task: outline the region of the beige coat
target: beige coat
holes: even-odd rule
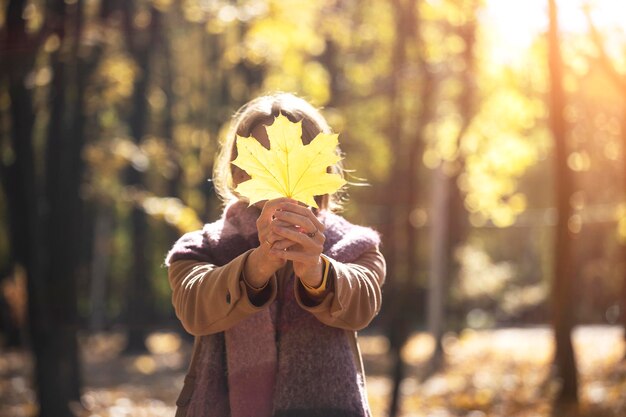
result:
[[[168,275],[171,288],[173,292],[172,299],[176,314],[185,329],[195,337],[225,331],[243,319],[269,306],[274,301],[279,290],[294,271],[290,262],[274,274],[261,298],[257,296],[251,301],[242,278],[243,267],[251,249],[222,267],[192,260],[179,260],[172,263],[169,268]],[[381,290],[385,277],[385,261],[379,250],[373,249],[364,253],[352,263],[342,263],[331,259],[332,273],[329,277],[332,281],[328,292],[320,302],[315,302],[300,289],[294,286],[296,300],[301,307],[312,314],[321,322],[329,326],[344,329],[348,334],[359,373],[363,376],[363,366],[356,335],[356,331],[366,327],[381,309]],[[194,365],[199,338],[196,337],[192,359],[183,390],[177,402],[178,407],[184,408],[189,401],[193,389]]]

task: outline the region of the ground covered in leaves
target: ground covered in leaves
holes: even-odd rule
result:
[[[553,348],[551,333],[547,328],[504,329],[479,331],[466,330],[460,334],[449,334],[444,338],[445,366],[427,378],[421,376],[433,348],[433,341],[426,333],[413,334],[402,355],[409,365],[407,377],[402,384],[402,417],[461,417],[535,417],[552,416],[617,417],[626,416],[626,361],[622,360],[626,351],[621,328],[603,327],[578,327],[573,336],[579,368],[581,405],[578,411],[554,410],[551,403],[559,383],[549,375]],[[153,333],[148,339],[149,355],[121,356],[125,341],[121,334],[113,332],[81,337],[84,390],[81,404],[74,405],[78,415],[88,417],[148,417],[173,416],[175,399],[181,387],[191,348],[190,344],[174,333],[162,332]],[[2,350],[0,357],[0,417],[32,417],[37,411],[32,380],[32,359],[26,352]],[[368,375],[367,384],[374,417],[385,416],[391,388],[389,373],[391,366],[387,338],[377,335],[361,335],[360,340]]]

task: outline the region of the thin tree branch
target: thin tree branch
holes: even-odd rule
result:
[[[601,35],[594,23],[592,19],[589,6],[585,6],[583,10],[587,20],[592,40],[594,43],[598,51],[601,64],[610,77],[617,85],[621,89],[626,90],[626,76],[619,73],[613,64],[605,49],[603,40]]]

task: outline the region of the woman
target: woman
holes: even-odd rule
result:
[[[379,235],[371,229],[350,224],[330,210],[337,207],[337,196],[316,196],[319,210],[314,211],[284,197],[250,206],[233,192],[236,186],[249,178],[245,172],[230,163],[236,158],[235,137],[251,135],[267,148],[270,144],[264,127],[272,124],[276,116],[283,114],[293,122],[302,120],[302,140],[306,145],[320,132],[330,133],[330,129],[320,113],[307,102],[290,94],[277,94],[259,98],[247,104],[236,114],[229,134],[216,164],[214,183],[220,195],[227,203],[221,219],[183,236],[174,246],[166,258],[176,314],[187,331],[196,336],[191,364],[179,399],[177,416],[197,417],[216,416],[250,417],[279,416],[350,416],[359,417],[370,416],[365,387],[362,363],[355,332],[367,326],[381,307],[381,287],[385,277],[385,262],[379,250]],[[341,166],[333,166],[330,171],[341,173]]]

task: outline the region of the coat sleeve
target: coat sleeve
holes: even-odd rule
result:
[[[251,300],[246,290],[246,286],[242,279],[242,273],[245,262],[251,250],[244,253],[223,266],[216,266],[209,263],[192,260],[180,260],[172,262],[168,269],[168,277],[172,293],[172,301],[176,314],[186,331],[195,336],[217,333],[226,330],[245,318],[269,306],[276,297],[277,289],[276,276],[273,276],[264,291]]]
[[[348,330],[359,330],[366,327],[378,313],[381,307],[382,293],[381,289],[385,279],[386,267],[384,258],[377,247],[364,253],[352,263],[342,263],[331,259],[332,277],[333,281],[327,294],[319,303],[306,296],[306,291],[300,282],[296,285],[295,292],[296,299],[300,306],[311,313],[324,324]]]

